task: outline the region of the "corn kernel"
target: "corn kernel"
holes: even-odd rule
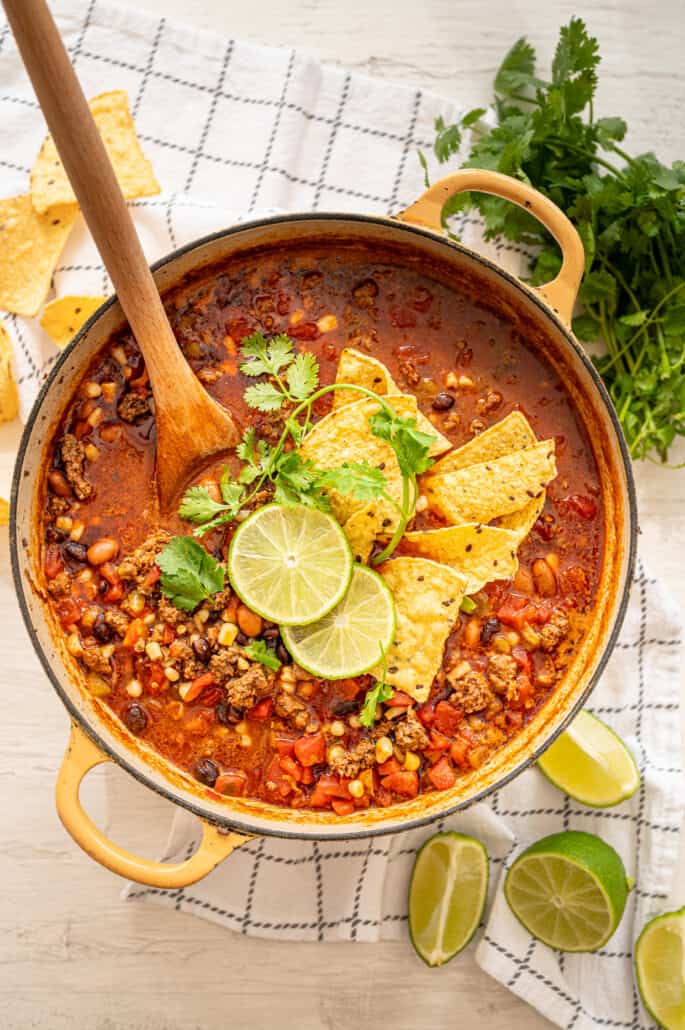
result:
[[[176,635],[181,636],[186,635],[188,631],[187,625],[183,623],[179,623],[176,627]]]
[[[446,374],[445,380],[445,385],[448,389],[452,389],[457,388],[459,384],[457,375],[451,371]]]
[[[357,729],[361,728],[361,723],[359,718],[355,713],[348,718],[348,725],[353,729]]]
[[[84,448],[84,452],[86,457],[89,462],[93,462],[97,460],[100,453],[97,447],[93,443],[88,443]]]
[[[67,649],[72,656],[77,657],[83,653],[83,648],[78,633],[74,632],[69,635],[66,643]]]
[[[119,346],[115,346],[112,350],[112,356],[117,362],[122,367],[127,365],[127,358],[123,347]]]
[[[290,325],[294,326],[301,322],[305,315],[304,310],[298,309],[291,314],[289,319]]]
[[[520,636],[515,630],[511,630],[506,633],[506,637],[510,644],[513,646],[517,645],[520,641]]]
[[[114,653],[115,647],[116,646],[112,643],[104,645],[100,648],[100,652],[105,659],[110,659]]]
[[[180,675],[178,671],[172,666],[166,666],[164,670],[165,677],[171,682],[176,682],[180,679]]]
[[[197,628],[202,631],[209,617],[209,611],[205,609],[201,609],[194,615],[193,620]]]
[[[296,680],[295,668],[291,665],[286,665],[281,668],[280,672],[280,676],[281,682],[286,683],[294,683]]]
[[[217,639],[219,644],[226,647],[232,645],[236,638],[238,631],[238,627],[234,624],[230,622],[223,622],[219,631]]]
[[[421,761],[420,757],[415,752],[409,751],[405,754],[404,766],[407,771],[416,771],[420,768]]]
[[[348,785],[348,790],[352,797],[357,799],[362,797],[364,793],[364,785],[361,780],[357,779],[353,779]]]
[[[250,668],[250,664],[246,659],[241,656],[237,660],[236,664],[238,669],[242,671],[246,671]]]
[[[148,626],[152,625],[155,621],[156,615],[152,612],[148,612],[142,619],[143,623]]]
[[[70,539],[77,542],[81,539],[86,527],[83,521],[79,520],[74,523],[72,528],[70,532]]]
[[[376,763],[381,764],[388,760],[393,755],[393,746],[391,740],[386,736],[381,736],[376,742],[375,751]]]
[[[102,395],[107,403],[112,403],[114,400],[116,395],[117,387],[116,383],[108,381],[101,384]]]
[[[241,721],[235,725],[235,731],[239,736],[246,735],[248,731],[248,727],[246,721]]]
[[[129,682],[126,688],[126,691],[129,696],[136,698],[142,696],[142,686],[139,680],[134,679]]]
[[[343,761],[345,754],[345,750],[340,744],[336,744],[329,747],[327,756],[329,764],[338,761]]]
[[[511,649],[511,645],[505,635],[501,634],[497,634],[492,641],[494,647],[498,652],[505,653],[510,653]]]
[[[90,414],[86,420],[92,427],[96,427],[102,419],[103,415],[103,410],[97,406]]]
[[[459,388],[464,389],[471,389],[475,387],[475,381],[469,376],[463,374],[458,377],[457,384]]]
[[[245,734],[240,737],[239,741],[239,745],[244,748],[249,748],[252,744],[252,739],[249,735]]]
[[[524,624],[522,627],[521,634],[525,642],[532,648],[537,648],[541,641],[541,636],[533,627],[528,624]]]
[[[317,322],[317,327],[322,334],[336,329],[338,325],[337,317],[333,314],[329,314],[320,318]]]
[[[100,609],[97,607],[90,607],[83,615],[80,620],[81,626],[86,629],[91,629],[100,613]]]
[[[79,582],[83,583],[87,583],[93,580],[93,570],[89,568],[85,568],[79,573],[76,578]]]
[[[127,596],[125,604],[126,608],[134,615],[140,615],[143,611],[145,607],[145,598],[143,594],[136,590],[134,590]]]
[[[96,398],[100,396],[102,392],[100,384],[96,382],[92,381],[86,384],[85,389],[85,393],[87,397],[92,398]]]
[[[428,507],[428,500],[426,496],[422,494],[420,494],[417,500],[415,509],[417,512],[421,512],[425,511]]]
[[[162,656],[162,651],[159,643],[152,641],[146,645],[145,650],[147,657],[152,661],[158,661]]]
[[[58,516],[55,521],[55,525],[58,530],[65,532],[70,532],[73,526],[73,521],[71,517],[65,516]]]
[[[367,792],[372,795],[374,794],[374,771],[370,768],[364,770],[360,773],[359,778],[362,782]]]
[[[192,681],[185,681],[179,685],[178,690],[180,698],[185,701],[187,695],[192,685]]]
[[[346,729],[344,723],[340,720],[334,720],[330,726],[330,731],[332,735],[336,737],[340,737],[344,736]]]

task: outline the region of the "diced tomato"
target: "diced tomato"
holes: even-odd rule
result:
[[[325,759],[325,740],[322,733],[306,735],[299,738],[295,741],[294,748],[295,755],[299,761],[304,766],[311,766],[322,763]]]
[[[314,808],[325,808],[330,806],[332,800],[331,796],[321,789],[321,785],[318,781],[309,799],[309,805]]]
[[[81,608],[73,598],[67,597],[62,599],[57,603],[56,608],[57,617],[64,628],[76,622],[81,618]]]
[[[435,716],[434,727],[441,733],[449,736],[453,736],[463,718],[463,712],[447,701],[440,701],[435,708]]]
[[[280,756],[292,755],[295,742],[295,738],[279,736],[274,739],[274,745],[277,751]]]
[[[311,767],[302,768],[301,779],[301,783],[305,785],[311,785],[314,781],[314,775],[313,771]]]
[[[162,636],[162,643],[168,646],[168,645],[172,643],[175,638],[175,632],[173,627],[165,623]]]
[[[121,584],[121,578],[117,568],[113,562],[106,562],[99,566],[99,573],[110,585],[115,586]]]
[[[511,652],[512,656],[519,667],[522,670],[528,675],[530,675],[532,666],[529,652],[524,648],[518,645],[513,647]]]
[[[197,699],[206,687],[213,685],[214,679],[212,672],[207,672],[194,679],[191,684],[184,697],[184,702],[189,703]]]
[[[296,782],[300,782],[302,777],[302,767],[295,760],[292,756],[286,755],[279,759],[280,768],[286,773],[292,777]]]
[[[270,716],[274,701],[272,697],[266,697],[257,702],[247,713],[247,719],[262,720],[266,719]]]
[[[525,623],[531,621],[530,616],[535,610],[533,606],[529,604],[528,599],[524,597],[516,595],[509,595],[499,607],[496,614],[499,621],[512,626],[519,631]]]
[[[59,547],[55,545],[49,545],[46,549],[44,564],[44,569],[46,577],[51,580],[55,578],[58,574],[64,570],[64,563],[60,553]]]
[[[225,696],[222,688],[215,685],[204,688],[197,700],[203,705],[207,707],[213,707]]]
[[[430,748],[437,751],[444,751],[449,748],[451,741],[446,735],[436,730],[431,730],[430,735]]]
[[[509,707],[514,710],[520,710],[526,706],[526,702],[534,696],[534,687],[529,677],[524,673],[520,673],[517,677],[516,681],[517,685],[517,695],[509,701]]]
[[[398,306],[390,310],[390,316],[392,324],[397,328],[412,328],[416,326],[416,316],[414,312],[407,307],[402,306]]]
[[[595,518],[597,514],[598,508],[596,500],[592,497],[585,495],[577,494],[573,494],[566,497],[562,502],[565,507],[573,511],[582,518],[588,520]]]
[[[336,799],[332,799],[331,803],[334,810],[339,816],[344,816],[352,814],[355,809],[354,803],[351,801]]]
[[[390,757],[387,761],[378,765],[378,773],[382,776],[391,775],[401,770],[401,765],[395,757]]]
[[[380,807],[389,807],[393,802],[392,793],[382,786],[379,786],[376,791],[375,796],[375,800]]]
[[[278,755],[274,755],[265,773],[265,782],[274,784],[275,790],[281,798],[285,798],[295,790],[292,781],[287,778],[280,765],[281,760]]]
[[[157,565],[154,565],[147,574],[143,582],[144,589],[149,589],[157,583],[161,577],[161,571]]]
[[[523,714],[518,711],[507,709],[505,712],[505,716],[507,724],[510,729],[516,730],[520,729],[523,724]]]
[[[147,627],[141,619],[133,619],[128,626],[123,641],[123,646],[132,650],[138,641],[147,637]]]
[[[147,664],[144,673],[144,678],[145,682],[149,687],[156,686],[158,687],[166,681],[163,666],[157,662],[151,662]]]
[[[324,775],[320,776],[316,784],[316,789],[330,797],[335,797],[349,799],[349,793],[344,785],[336,775]]]
[[[428,728],[433,724],[435,717],[435,711],[433,707],[430,703],[424,703],[415,710],[418,718],[424,727]]]
[[[433,764],[441,758],[444,753],[444,750],[436,750],[429,748],[425,748],[422,753],[426,760],[429,764]]]
[[[427,777],[435,788],[439,790],[443,790],[451,788],[456,783],[456,775],[450,763],[448,758],[444,755],[437,763],[429,768],[426,773]]]
[[[215,783],[214,790],[222,795],[229,796],[241,796],[244,792],[246,786],[247,780],[246,774],[241,771],[233,771],[220,774]]]
[[[288,335],[292,338],[311,341],[316,339],[321,334],[316,322],[302,322],[288,328]]]
[[[462,738],[460,736],[452,742],[450,749],[450,755],[453,761],[461,768],[465,767],[467,764],[467,753],[470,746],[468,742]]]
[[[384,776],[381,782],[383,787],[399,795],[412,798],[417,796],[419,788],[418,774],[414,771],[401,770],[390,775]]]
[[[386,703],[388,706],[395,707],[409,707],[414,703],[412,697],[401,691],[395,691]]]
[[[110,604],[116,604],[123,598],[124,594],[123,584],[119,583],[109,587],[103,596],[103,602]]]

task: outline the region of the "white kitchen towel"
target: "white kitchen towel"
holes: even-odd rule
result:
[[[665,906],[677,857],[682,808],[678,694],[679,620],[659,584],[640,568],[622,637],[590,706],[619,732],[634,750],[642,771],[642,787],[634,798],[613,811],[597,812],[572,804],[533,768],[483,803],[427,828],[396,836],[342,843],[306,843],[264,839],[246,844],[203,882],[183,891],[159,892],[131,885],[126,897],[156,901],[209,918],[239,933],[287,939],[377,940],[405,935],[407,883],[416,848],[437,829],[452,827],[482,838],[490,853],[493,895],[475,955],[480,965],[562,1027],[649,1027],[638,1003],[630,970],[629,951],[643,920]],[[410,203],[424,187],[416,148],[429,152],[434,117],[452,118],[455,106],[434,96],[323,66],[309,55],[232,41],[103,3],[60,0],[52,5],[88,95],[119,87],[128,89],[141,140],[163,186],[163,195],[134,202],[133,213],[150,261],[193,238],[269,208],[395,212]],[[622,925],[608,947],[595,956],[561,958],[530,939],[508,912],[497,887],[501,872],[521,845],[564,827],[593,830],[617,846],[636,882]],[[44,136],[44,125],[5,24],[0,20],[0,124],[4,133],[0,165],[4,196],[27,191],[29,168]],[[14,340],[24,415],[57,352],[35,321],[4,316]],[[55,294],[108,292],[108,280],[83,226],[77,225],[55,275]],[[174,820],[165,858],[178,859],[194,850],[197,823],[180,811]],[[520,249],[493,243],[484,248],[514,271],[522,269]],[[483,250],[476,223],[461,222],[460,232]]]

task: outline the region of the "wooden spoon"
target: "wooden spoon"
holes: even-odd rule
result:
[[[113,169],[54,20],[44,0],[2,0],[7,16],[27,71],[80,206],[97,247],[110,276],[122,308],[145,359],[154,397],[157,440],[157,485],[162,509],[169,510],[194,469],[213,455],[234,447],[240,434],[230,414],[210,397],[187,364],[174,336]]]

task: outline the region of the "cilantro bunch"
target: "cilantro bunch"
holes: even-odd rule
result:
[[[279,334],[267,340],[260,332],[242,340],[240,371],[249,378],[260,379],[245,390],[244,397],[249,407],[265,413],[280,412],[284,415],[282,433],[275,446],[258,437],[253,426],[246,429],[235,453],[243,464],[236,479],[232,479],[229,468],[225,468],[219,483],[222,501],[217,501],[204,486],[191,486],[184,496],[179,509],[180,516],[196,525],[195,535],[200,536],[237,518],[267,485],[273,487],[273,501],[285,505],[300,504],[330,512],[329,491],[334,490],[362,501],[384,498],[398,510],[400,517],[395,534],[374,563],[382,562],[394,551],[414,513],[418,496],[417,475],[427,470],[432,463],[427,453],[435,437],[418,430],[415,419],[400,417],[384,399],[364,387],[341,383],[319,388],[319,369],[317,359],[309,352],[296,353],[293,342],[287,335]],[[388,442],[396,455],[403,479],[402,501],[399,505],[389,494],[384,473],[365,461],[347,462],[336,468],[323,470],[299,454],[298,448],[311,425],[312,407],[319,398],[337,389],[354,390],[379,402],[380,410],[369,418],[372,433]]]
[[[471,149],[465,166],[496,170],[528,182],[558,204],[571,217],[584,243],[586,255],[585,273],[579,296],[584,312],[574,320],[574,331],[583,342],[602,341],[606,353],[593,359],[615,404],[633,457],[666,460],[675,437],[685,435],[685,162],[664,166],[652,152],[630,157],[620,146],[628,129],[622,117],[595,118],[594,101],[600,57],[597,40],[589,35],[583,20],[574,17],[560,32],[549,81],[538,76],[535,51],[525,39],[518,39],[502,63],[494,79],[496,127],[490,129],[482,123],[483,109],[472,110],[456,124],[436,123],[435,154],[444,163],[460,148],[464,129],[473,129]],[[498,198],[482,195],[459,195],[446,203],[442,218],[475,206],[482,214],[487,239],[497,235],[538,247],[530,278],[535,285],[551,280],[562,265],[557,245],[528,213]]]

